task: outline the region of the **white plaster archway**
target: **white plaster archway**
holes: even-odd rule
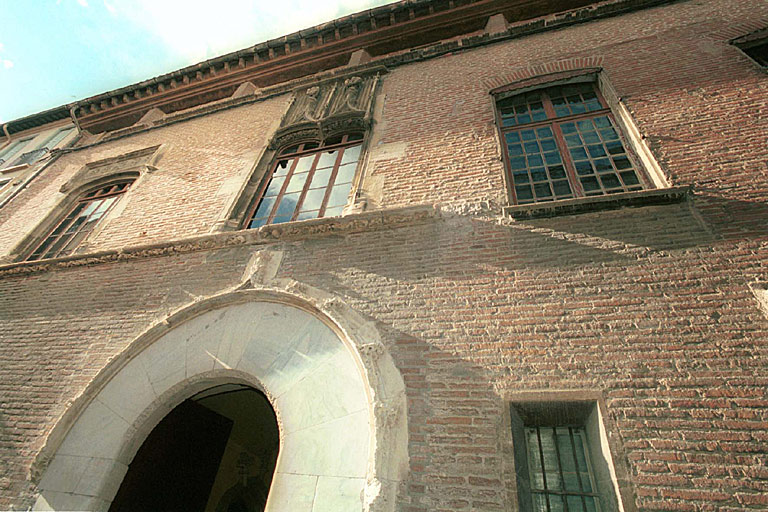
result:
[[[370,511],[393,510],[397,485],[407,467],[405,399],[403,381],[372,325],[337,300],[307,287],[286,283],[291,293],[273,288],[226,293],[186,308],[149,330],[105,368],[54,429],[38,459],[39,484],[35,510],[107,510],[135,453],[156,424],[181,401],[204,389],[225,382],[245,383],[264,391],[275,409],[280,427],[280,452],[267,506],[269,512]]]

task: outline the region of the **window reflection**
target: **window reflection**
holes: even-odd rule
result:
[[[334,139],[332,144],[319,145],[313,141],[290,147],[280,153],[272,172],[272,178],[262,186],[261,197],[254,208],[249,224],[249,228],[255,228],[268,224],[275,224],[298,220],[340,215],[348,200],[361,150],[362,134],[349,134]]]

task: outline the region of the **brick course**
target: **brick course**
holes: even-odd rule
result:
[[[591,389],[602,393],[609,413],[604,424],[621,446],[638,510],[768,510],[768,435],[768,321],[747,285],[764,278],[768,261],[768,76],[726,41],[768,19],[768,5],[755,1],[704,0],[679,2],[401,66],[384,75],[377,101],[380,115],[372,131],[372,151],[390,144],[405,148],[400,157],[372,160],[366,170],[367,185],[378,184],[377,205],[387,208],[434,202],[442,209],[437,218],[414,225],[274,242],[270,247],[286,252],[279,274],[330,292],[375,322],[405,381],[408,403],[410,472],[401,489],[398,506],[403,512],[516,510],[506,401],[517,391]],[[246,243],[233,247],[20,274],[0,271],[0,461],[0,508],[30,506],[33,487],[27,472],[57,419],[103,367],[141,333],[187,303],[238,284],[254,247]],[[489,89],[528,75],[531,67],[587,68],[599,62],[674,185],[694,185],[695,197],[687,202],[523,221],[501,218],[500,209],[507,201]],[[288,94],[108,142],[62,156],[0,213],[0,253],[7,254],[54,203],[58,189],[85,163],[157,144],[167,145],[157,170],[137,181],[122,211],[89,240],[88,250],[108,250],[211,233],[230,206],[289,102]]]

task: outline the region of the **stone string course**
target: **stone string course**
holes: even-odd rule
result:
[[[142,132],[61,157],[0,212],[0,255],[6,255],[56,201],[59,188],[85,164],[161,143],[164,152],[154,171],[139,179],[115,214],[88,240],[87,253],[68,262],[3,266],[0,276],[0,509],[25,509],[33,503],[36,482],[28,474],[54,424],[104,366],[146,330],[179,309],[238,285],[255,250],[282,251],[277,279],[290,279],[332,294],[375,325],[405,382],[408,411],[408,474],[400,489],[396,509],[403,512],[493,511],[517,510],[507,403],[515,393],[539,390],[600,392],[608,409],[605,426],[623,448],[617,463],[626,466],[636,510],[749,511],[768,509],[768,321],[749,285],[765,281],[768,264],[768,145],[768,83],[765,73],[729,42],[736,27],[755,29],[756,20],[768,20],[768,5],[757,1],[683,1],[398,67],[381,79],[362,192],[374,209],[359,216],[380,215],[375,208],[404,208],[429,204],[419,221],[410,220],[322,232],[287,225],[280,237],[240,232],[215,234],[291,99],[285,95]],[[516,221],[501,214],[507,200],[489,88],[502,76],[528,77],[521,69],[551,69],[548,63],[600,63],[674,186],[693,186],[694,197],[682,202]],[[189,250],[174,250],[171,241],[191,241]]]

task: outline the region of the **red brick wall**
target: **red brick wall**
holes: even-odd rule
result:
[[[768,321],[746,285],[764,277],[768,256],[768,144],[768,77],[726,40],[768,24],[768,4],[710,0],[680,2],[396,68],[383,79],[372,147],[401,144],[405,157],[373,161],[366,172],[381,186],[380,205],[388,207],[434,201],[445,208],[441,218],[422,225],[280,243],[274,248],[287,252],[279,274],[327,290],[374,320],[405,379],[408,398],[410,472],[398,502],[402,511],[510,510],[515,508],[506,417],[508,397],[518,391],[588,389],[602,392],[607,408],[606,426],[618,439],[640,510],[741,510],[768,509],[768,373]],[[29,504],[27,472],[54,422],[100,369],[138,335],[174,309],[238,283],[252,247],[242,247],[57,270],[21,276],[0,275],[0,460],[0,507]],[[588,57],[598,58],[674,185],[695,185],[694,201],[516,222],[495,215],[460,214],[462,203],[506,203],[492,117],[490,85],[532,65]],[[50,203],[50,195],[84,163],[161,142],[171,144],[168,154],[123,211],[92,241],[95,249],[208,233],[233,195],[215,195],[228,176],[244,176],[288,99],[282,97],[126,138],[62,158],[1,213],[0,245],[6,253]]]

